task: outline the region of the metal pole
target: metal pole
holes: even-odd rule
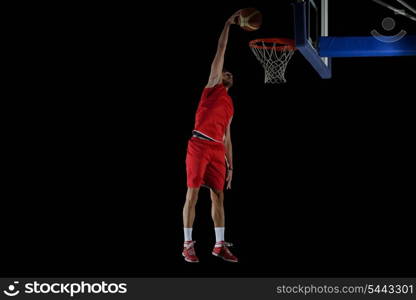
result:
[[[321,0],[321,36],[328,36],[329,34],[329,28],[328,24],[329,20],[328,15],[328,0]],[[329,61],[327,57],[323,57],[325,58],[322,58],[324,63],[327,65],[328,65]]]

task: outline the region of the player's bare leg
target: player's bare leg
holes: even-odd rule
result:
[[[186,196],[186,199],[185,204],[183,210],[183,220],[184,228],[192,228],[194,222],[195,216],[195,209],[198,198],[199,188],[188,188]]]
[[[216,190],[210,189],[212,204],[211,213],[215,228],[220,227],[224,228],[225,223],[224,202],[224,193],[225,192]]]
[[[212,206],[211,213],[215,228],[216,242],[212,254],[223,259],[227,261],[234,262],[238,262],[238,259],[232,254],[228,248],[231,244],[224,241],[225,223],[224,200],[224,192],[219,190],[215,190],[211,189],[211,194]]]
[[[195,253],[194,247],[194,243],[195,243],[192,239],[192,227],[194,222],[195,216],[195,209],[198,198],[199,188],[188,188],[186,196],[186,200],[183,209],[183,219],[185,240],[184,243],[184,248],[182,254],[187,262],[199,262],[199,260]]]

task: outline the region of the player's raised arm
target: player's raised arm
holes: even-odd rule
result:
[[[235,13],[226,21],[225,26],[220,36],[218,43],[216,54],[211,66],[211,71],[208,83],[206,87],[212,87],[222,82],[222,73],[224,62],[224,58],[225,52],[227,45],[229,33],[229,29],[232,24],[236,24],[236,18],[240,15],[241,9]]]

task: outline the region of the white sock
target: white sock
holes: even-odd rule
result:
[[[214,230],[215,228],[216,242],[217,243],[223,241],[224,241],[224,235],[225,227],[215,227]]]
[[[192,241],[192,228],[184,228],[184,238],[185,242],[188,241]]]

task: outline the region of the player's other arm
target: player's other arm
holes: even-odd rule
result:
[[[222,82],[222,73],[224,62],[224,58],[228,40],[230,26],[235,23],[237,16],[239,17],[241,9],[235,13],[226,21],[225,26],[220,36],[218,43],[216,54],[212,63],[210,76],[208,81],[207,88],[212,87]]]
[[[225,147],[225,151],[227,166],[227,180],[226,178],[227,184],[227,189],[231,189],[231,185],[233,170],[233,158],[232,151],[231,132],[231,123],[231,119],[227,128],[224,143]]]

